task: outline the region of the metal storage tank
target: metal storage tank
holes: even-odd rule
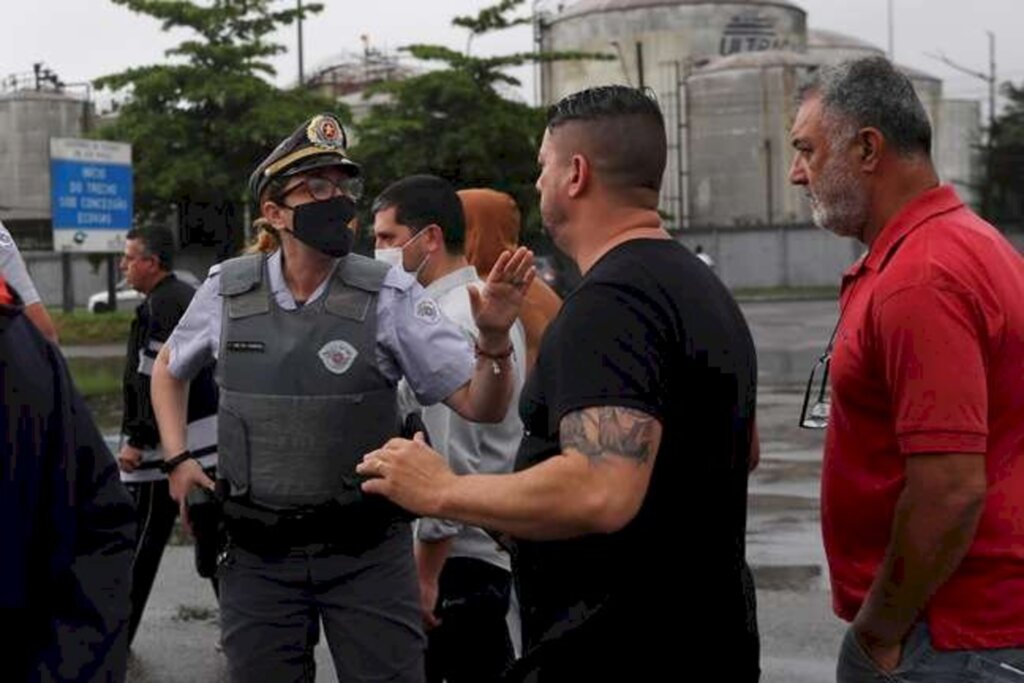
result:
[[[81,137],[89,103],[63,94],[45,91],[26,90],[0,94],[0,219],[14,232],[24,236],[30,248],[41,240],[47,243],[51,215],[49,142],[51,137]]]
[[[801,189],[792,187],[787,178],[792,156],[788,132],[795,114],[798,89],[819,64],[807,55],[793,52],[768,51],[720,58],[695,71],[687,81],[688,117],[688,220],[684,222],[693,228],[763,226],[809,221],[809,207]]]
[[[875,56],[885,57],[886,53],[881,48],[861,39],[838,32],[813,28],[808,32],[807,45],[807,55],[824,64],[833,64],[846,60]],[[909,77],[924,105],[934,128],[938,126],[941,116],[942,82],[938,77],[915,68],[902,65],[896,66]]]
[[[685,147],[687,96],[683,85],[689,73],[700,64],[716,56],[770,49],[804,51],[806,40],[806,12],[786,0],[581,0],[555,12],[541,12],[537,16],[538,47],[543,50],[580,51],[610,55],[615,59],[554,62],[540,65],[541,103],[550,104],[569,93],[600,84],[621,84],[652,87],[665,114],[668,143],[668,157],[660,204],[671,226],[685,226],[687,172]]]
[[[885,57],[886,53],[881,48],[861,39],[838,32],[811,28],[808,33],[807,44],[807,54],[822,63],[833,64],[846,60],[875,56]],[[915,68],[902,65],[896,66],[909,77],[925,108],[937,136],[942,124],[942,82],[938,77]]]
[[[541,66],[542,103],[549,104],[572,92],[599,84],[653,85],[658,79],[657,72],[682,66],[685,70],[699,59],[751,51],[776,50],[804,51],[806,44],[806,14],[803,9],[785,0],[582,0],[554,12],[544,12],[536,15],[539,48],[546,51],[581,51],[605,54],[615,58],[608,61],[589,60],[547,63]]]
[[[834,63],[845,60],[874,56],[885,56],[885,52],[879,47],[858,38],[834,31],[819,29],[809,29],[807,36],[807,55],[823,63]]]

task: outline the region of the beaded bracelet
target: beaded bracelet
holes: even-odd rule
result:
[[[491,361],[492,369],[494,375],[501,375],[501,368],[499,362],[510,358],[514,353],[514,346],[510,343],[506,350],[497,354],[493,354],[486,352],[482,349],[477,341],[474,345],[475,355],[478,359],[482,357]]]

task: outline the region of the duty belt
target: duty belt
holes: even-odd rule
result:
[[[394,508],[382,500],[365,500],[347,505],[331,501],[321,505],[275,510],[257,505],[245,499],[230,498],[224,502],[224,515],[229,542],[245,550],[263,555],[285,555],[294,549],[317,544],[323,544],[346,554],[358,554],[377,544],[390,535],[402,520]]]

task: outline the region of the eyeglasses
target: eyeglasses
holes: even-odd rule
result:
[[[310,196],[317,201],[323,201],[333,198],[337,191],[357,201],[363,194],[363,182],[361,178],[355,177],[344,177],[336,180],[323,176],[308,176],[303,178],[297,183],[280,194],[278,200],[283,200],[290,194],[300,188],[304,187]]]
[[[830,361],[836,335],[839,325],[838,320],[825,350],[818,358],[812,369],[807,383],[801,411],[799,427],[806,429],[824,429],[828,427],[830,411],[829,382]]]

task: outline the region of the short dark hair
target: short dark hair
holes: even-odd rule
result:
[[[660,192],[667,156],[667,145],[664,118],[652,91],[617,85],[592,88],[568,95],[549,108],[547,115],[547,128],[552,131],[567,123],[581,123],[596,171],[609,186],[624,189],[642,188]]]
[[[377,196],[371,207],[371,215],[390,208],[395,208],[397,223],[409,227],[414,235],[429,225],[436,224],[441,228],[446,248],[453,253],[463,253],[465,238],[465,220],[461,202],[452,184],[442,178],[431,175],[413,175],[402,179],[390,185]]]
[[[909,78],[884,57],[872,56],[843,62],[821,68],[815,75],[814,80],[801,90],[801,100],[811,96],[820,96],[825,113],[837,115],[859,129],[869,127],[878,129],[897,152],[904,156],[919,154],[930,156],[932,141],[932,129],[926,112]]]
[[[145,255],[156,257],[161,268],[170,271],[173,267],[175,247],[173,236],[170,230],[165,227],[147,227],[129,230],[126,236],[126,240],[140,240]]]

